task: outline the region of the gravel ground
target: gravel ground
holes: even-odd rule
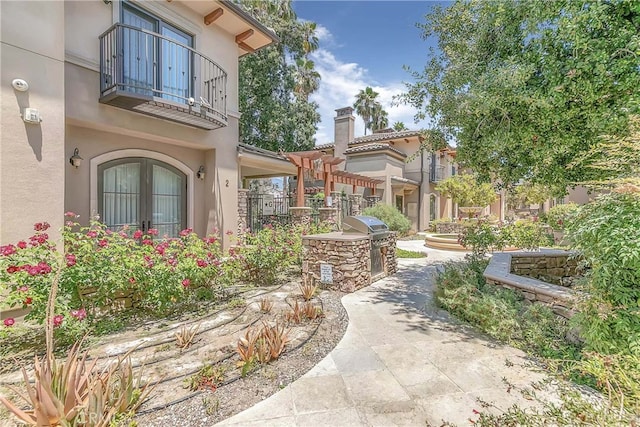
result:
[[[188,426],[192,427],[213,425],[252,406],[275,393],[303,375],[330,353],[344,335],[348,322],[347,314],[340,301],[343,294],[332,291],[323,291],[320,295],[326,316],[322,321],[316,333],[306,342],[298,348],[289,350],[277,360],[260,368],[243,378],[230,384],[220,387],[214,391],[204,391],[188,400],[148,414],[140,415],[135,418],[139,426]]]

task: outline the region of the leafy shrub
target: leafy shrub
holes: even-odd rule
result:
[[[588,348],[604,354],[620,353],[640,355],[640,318],[638,304],[640,299],[640,193],[632,188],[626,193],[624,188],[616,192],[598,197],[595,201],[580,207],[567,226],[568,235],[574,249],[579,251],[590,268],[587,273],[584,288],[585,296],[579,305],[576,318]]]
[[[574,203],[568,203],[554,206],[541,216],[541,220],[548,225],[554,230],[560,231],[564,230],[565,224],[570,220],[571,216],[575,214],[578,208],[578,205]]]
[[[501,238],[499,228],[492,225],[485,221],[479,220],[465,227],[459,238],[459,242],[466,248],[471,248],[473,257],[484,257],[488,252],[501,249],[504,247],[504,243]]]
[[[549,307],[539,304],[531,304],[525,301],[520,293],[491,285],[487,285],[479,273],[484,270],[486,263],[477,261],[473,264],[466,263],[447,265],[436,281],[436,300],[439,305],[462,320],[468,322],[497,339],[534,354],[546,357],[572,355],[576,353],[576,348],[565,341],[565,335],[568,331],[568,323],[555,315]]]
[[[554,244],[553,236],[549,234],[543,225],[538,221],[529,221],[521,220],[505,226],[500,229],[500,238],[505,246],[511,246],[523,249],[531,250],[535,250],[542,246],[548,246]]]
[[[201,239],[189,229],[181,231],[180,238],[152,240],[157,233],[154,229],[146,233],[124,229],[119,232],[113,232],[97,221],[91,221],[90,227],[82,227],[74,220],[77,216],[68,212],[68,220],[62,231],[64,242],[64,254],[59,254],[46,232],[49,227],[47,223],[35,224],[35,234],[25,241],[0,247],[0,291],[7,292],[6,302],[11,306],[20,306],[32,308],[26,319],[41,322],[44,318],[46,302],[54,275],[55,266],[60,265],[58,297],[56,303],[57,311],[53,318],[55,327],[80,329],[77,322],[86,319],[93,320],[96,314],[105,308],[112,308],[117,298],[127,295],[140,307],[152,310],[162,310],[189,295],[190,289],[214,285],[220,274],[221,250],[219,239],[214,236]]]
[[[391,231],[396,231],[401,236],[407,234],[411,228],[411,224],[410,220],[394,207],[386,204],[379,203],[374,206],[363,209],[363,215],[375,217],[386,223]]]

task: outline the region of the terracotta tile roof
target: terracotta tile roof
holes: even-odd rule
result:
[[[404,158],[408,156],[399,150],[390,146],[389,144],[385,143],[370,143],[361,145],[353,146],[345,151],[345,154],[349,154],[367,152],[374,151],[387,150],[397,154]]]
[[[317,145],[312,149],[315,150],[319,150],[332,149],[336,146],[335,145],[334,143],[328,143],[324,144]]]
[[[388,141],[412,137],[423,135],[420,131],[410,130],[406,131],[394,132],[381,132],[355,138],[352,142],[348,143],[349,147],[365,143],[384,141]],[[335,148],[335,143],[327,143],[325,144],[316,145],[312,150],[326,150]]]
[[[371,142],[384,141],[405,138],[413,137],[422,135],[421,131],[410,130],[405,131],[395,132],[381,132],[355,138],[353,142],[348,145],[350,145],[363,143],[367,142]]]

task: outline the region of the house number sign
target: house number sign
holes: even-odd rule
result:
[[[274,213],[274,196],[272,195],[264,195],[263,198],[263,205],[262,214],[265,215],[273,215]]]
[[[321,283],[329,284],[333,284],[332,265],[330,264],[324,263],[320,263],[320,279]]]

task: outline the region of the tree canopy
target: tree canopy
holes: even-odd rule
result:
[[[353,107],[358,115],[363,119],[365,125],[364,134],[366,135],[367,128],[374,131],[386,128],[389,124],[388,119],[388,113],[383,108],[381,104],[377,99],[380,94],[368,86],[364,89],[360,90],[356,97]]]
[[[320,76],[315,69],[315,65],[309,58],[309,54],[318,48],[315,22],[299,21],[291,7],[291,0],[240,0],[239,4],[277,34],[281,42],[242,57],[239,64],[240,137],[242,142],[271,150],[297,151],[311,149],[315,144],[315,134],[320,117],[317,103],[309,101],[309,95],[318,89]]]
[[[417,119],[431,117],[436,127],[457,144],[457,160],[485,178],[490,178],[505,185],[513,185],[522,179],[551,187],[561,195],[568,184],[598,178],[598,172],[575,159],[599,146],[603,135],[623,137],[629,133],[628,118],[639,108],[640,3],[626,0],[589,1],[585,0],[536,2],[528,0],[496,1],[456,1],[448,8],[435,7],[422,24],[423,38],[437,37],[439,50],[431,50],[430,59],[422,71],[412,71],[415,82],[407,84],[407,92],[399,98],[419,109]]]
[[[450,197],[454,202],[463,207],[484,207],[494,202],[497,198],[496,191],[490,183],[478,181],[476,177],[472,174],[459,174],[450,177],[442,181],[436,186],[436,190],[446,197]]]

